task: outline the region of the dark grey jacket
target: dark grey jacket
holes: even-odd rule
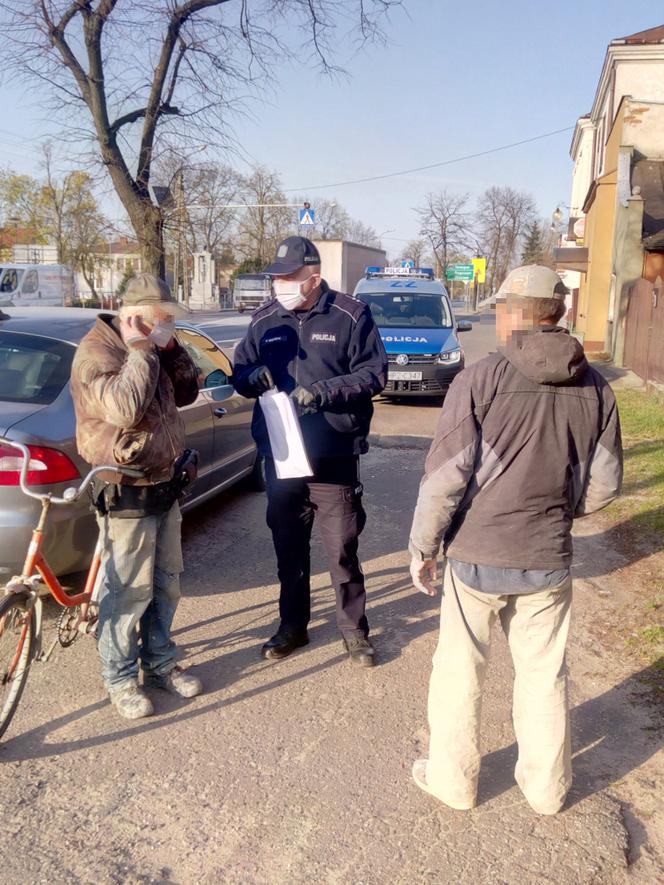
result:
[[[383,391],[387,378],[387,359],[382,341],[367,304],[332,290],[323,281],[320,299],[312,309],[305,313],[287,310],[275,300],[270,301],[254,313],[247,333],[236,349],[233,382],[236,390],[243,396],[255,397],[256,393],[248,386],[248,378],[255,367],[262,364],[269,367],[278,390],[289,393],[298,385],[312,388],[319,396],[322,405],[318,412],[299,417],[307,452],[313,459],[363,454],[368,450],[368,437],[373,410],[372,397]],[[271,450],[262,409],[257,401],[253,414],[252,431],[261,453],[270,456]]]
[[[612,501],[620,491],[622,476],[622,449],[617,405],[609,384],[587,362],[580,344],[560,327],[543,327],[536,333],[525,336],[463,371],[451,385],[426,462],[410,538],[410,553],[421,559],[435,558],[441,546],[449,557],[473,564],[524,569],[558,569],[570,565],[572,554],[571,529],[573,518],[598,510]]]

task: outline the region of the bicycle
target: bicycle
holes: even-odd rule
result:
[[[68,595],[41,552],[44,540],[49,511],[52,505],[68,505],[78,500],[96,476],[103,472],[121,473],[129,477],[140,478],[144,476],[141,470],[115,466],[102,466],[91,469],[78,487],[66,488],[61,498],[49,493],[37,493],[28,487],[27,480],[30,458],[30,453],[26,446],[0,437],[0,442],[21,452],[23,460],[20,476],[20,486],[23,493],[30,497],[41,501],[42,509],[37,525],[33,531],[21,575],[13,577],[6,586],[4,596],[0,601],[0,738],[4,734],[18,707],[32,663],[36,660],[47,662],[58,645],[65,648],[71,646],[80,635],[95,635],[98,616],[97,600],[100,586],[101,545],[98,539],[82,593]],[[56,626],[57,635],[45,653],[42,647],[42,602],[40,591],[44,586],[62,607]]]

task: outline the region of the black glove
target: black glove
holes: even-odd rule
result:
[[[259,396],[275,386],[273,378],[269,369],[262,364],[252,371],[248,377],[247,382],[254,392]]]
[[[311,389],[298,385],[290,394],[290,398],[294,400],[299,409],[300,414],[311,414],[317,412],[321,404],[319,395]]]

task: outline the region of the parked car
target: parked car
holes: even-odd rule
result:
[[[69,385],[71,367],[77,344],[93,325],[100,311],[77,308],[44,308],[33,307],[0,310],[0,436],[26,444],[32,453],[29,483],[59,495],[90,469],[77,453],[75,442],[75,414]],[[199,474],[182,509],[187,511],[247,476],[258,489],[262,484],[262,466],[250,433],[252,402],[236,394],[229,380],[233,369],[227,356],[207,335],[191,323],[177,321],[177,338],[193,359],[198,371],[200,392],[196,402],[181,409],[186,428],[188,446],[200,452]],[[0,584],[20,570],[40,504],[22,494],[18,482],[21,459],[16,450],[0,444]],[[95,545],[96,527],[88,499],[70,506],[53,508],[45,554],[59,576],[86,569]]]

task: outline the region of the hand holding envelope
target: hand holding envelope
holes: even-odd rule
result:
[[[313,472],[306,451],[294,402],[288,395],[273,388],[262,394],[259,400],[265,419],[277,476],[279,479],[298,478],[312,476]]]

